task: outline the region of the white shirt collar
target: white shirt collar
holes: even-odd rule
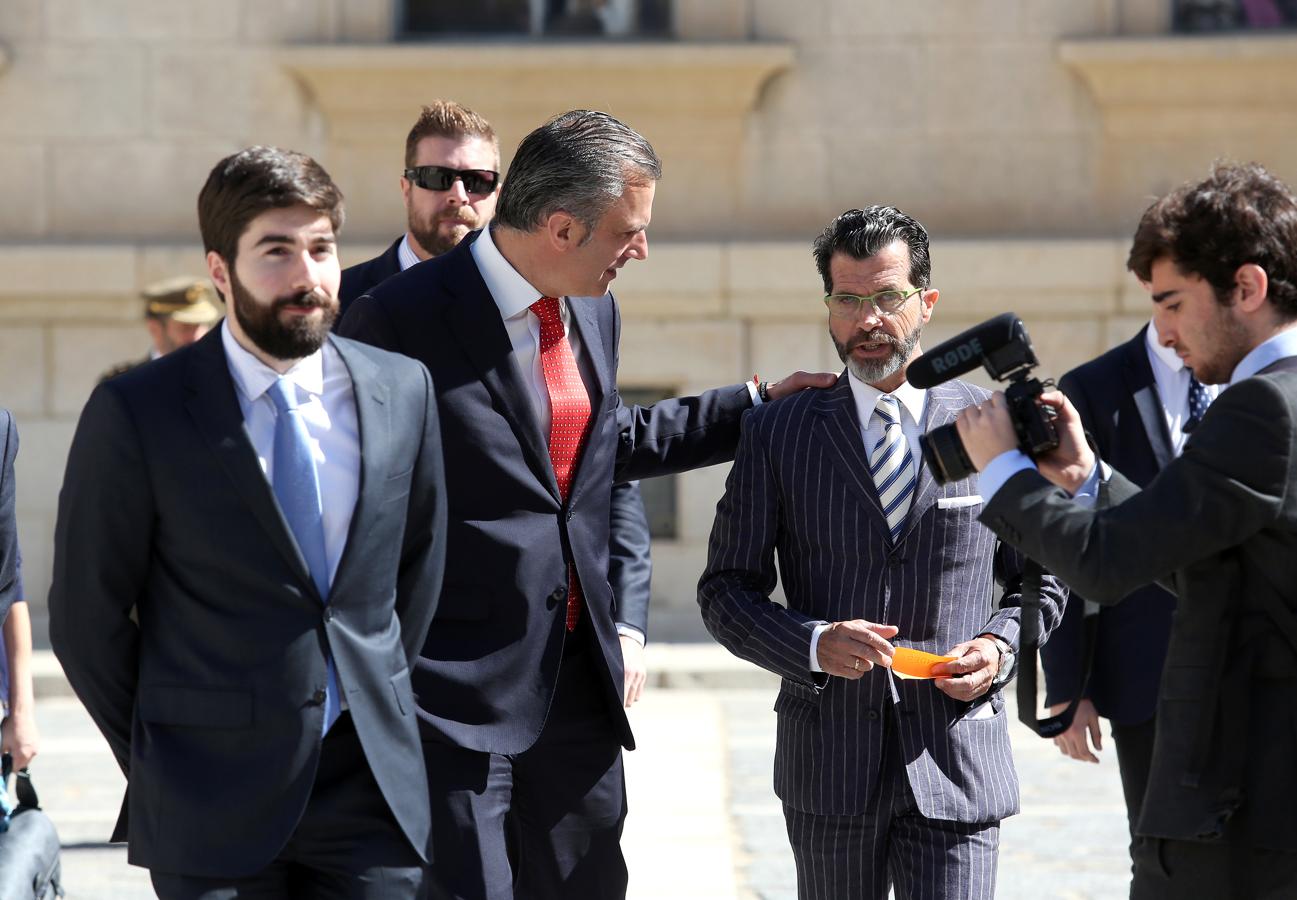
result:
[[[493,241],[490,226],[483,229],[470,248],[472,254],[489,292],[499,308],[502,317],[507,320],[526,314],[531,305],[541,298],[542,293],[535,288],[507,261]]]
[[[1146,342],[1150,358],[1156,360],[1167,367],[1173,373],[1178,372],[1184,368],[1184,361],[1172,348],[1160,344],[1159,334],[1154,321],[1150,319],[1146,332]]]
[[[407,269],[421,261],[415,252],[412,246],[409,231],[403,237],[402,241],[398,248],[398,262],[402,271]]]
[[[230,332],[228,320],[222,322],[222,341],[230,371],[237,388],[250,403],[258,400],[280,376],[280,375],[239,344]],[[327,341],[323,348],[299,361],[283,375],[298,387],[315,397],[322,397],[324,388],[323,365],[324,348],[332,346]]]
[[[857,405],[857,409],[861,418],[861,427],[867,427],[879,400],[883,392],[857,378],[848,368],[848,381]],[[903,381],[901,385],[890,393],[897,398],[909,413],[914,422],[921,425],[927,391],[915,387],[907,381]]]

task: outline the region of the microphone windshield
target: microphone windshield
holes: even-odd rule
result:
[[[915,387],[925,389],[938,385],[983,365],[987,357],[1006,347],[1025,340],[1025,329],[1016,314],[1008,312],[981,323],[946,341],[911,362],[906,371],[906,380]]]

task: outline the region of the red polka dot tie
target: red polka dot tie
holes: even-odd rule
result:
[[[540,321],[540,359],[551,406],[551,420],[549,436],[549,451],[561,498],[566,501],[586,434],[591,412],[589,397],[580,375],[572,349],[564,331],[558,298],[543,297],[529,307]],[[569,565],[569,590],[566,618],[567,630],[574,630],[579,617],[582,599],[580,587],[574,568]]]

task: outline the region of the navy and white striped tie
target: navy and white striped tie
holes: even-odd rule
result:
[[[875,408],[875,415],[883,425],[884,435],[874,446],[870,454],[870,469],[888,525],[893,545],[898,541],[912,500],[916,481],[916,472],[912,457],[901,423],[901,406],[894,396],[885,394],[880,397]]]

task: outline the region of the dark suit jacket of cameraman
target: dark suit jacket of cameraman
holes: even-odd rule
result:
[[[1297,383],[1297,358],[1288,357],[1222,391],[1177,457],[1144,490],[1114,471],[1096,510],[1083,509],[1032,469],[1017,473],[991,498],[981,518],[996,533],[1048,567],[1085,596],[1105,605],[1119,602],[1133,587],[1156,579],[1169,581],[1180,598],[1158,702],[1153,766],[1137,833],[1186,841],[1220,841],[1258,848],[1297,851],[1297,781],[1291,776],[1297,752],[1297,590]]]

